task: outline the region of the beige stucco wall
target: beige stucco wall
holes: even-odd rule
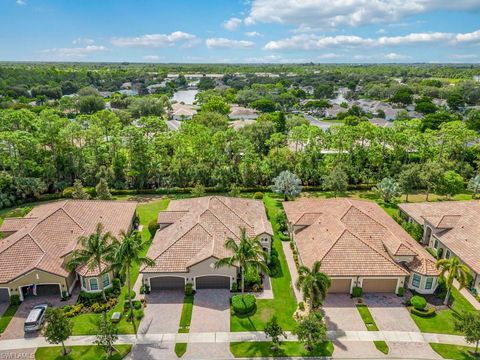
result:
[[[20,287],[26,286],[34,284],[38,285],[45,284],[58,284],[62,287],[62,291],[68,291],[68,286],[67,279],[63,277],[50,273],[40,270],[32,270],[32,271],[6,284],[0,284],[0,287],[9,287],[11,295],[18,295],[22,298]],[[61,296],[59,287],[59,297]]]
[[[143,278],[144,282],[150,284],[149,279],[161,276],[169,276],[180,277],[185,278],[186,283],[192,283],[195,289],[195,278],[202,276],[220,275],[230,277],[230,282],[235,281],[237,274],[237,267],[223,267],[216,269],[213,264],[218,260],[212,257],[211,257],[189,268],[188,272],[183,272],[171,273],[167,272],[151,273],[142,273]]]
[[[97,290],[91,290],[90,285],[90,279],[94,277],[85,277],[86,283],[86,287],[83,286],[82,276],[79,275],[79,279],[81,288],[84,291],[89,292],[93,292],[93,293],[102,291],[101,290],[101,286],[102,276],[95,276],[96,280],[97,278],[98,288]],[[108,272],[109,280],[109,285],[105,286],[104,289],[106,289],[112,286],[113,273],[112,272]]]
[[[412,274],[408,280],[407,287],[414,290],[419,293],[424,294],[433,294],[438,285],[438,277],[432,276],[427,276],[419,274],[421,278],[419,287],[414,287],[412,283],[413,283],[413,272]],[[427,277],[428,279],[429,277],[433,278],[432,288],[430,289],[425,289]]]

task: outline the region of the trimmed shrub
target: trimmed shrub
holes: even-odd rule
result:
[[[66,306],[63,308],[65,313],[65,316],[70,318],[75,316],[79,314],[83,310],[84,306],[82,303],[80,303],[73,306]],[[66,310],[67,308],[68,310],[68,311]]]
[[[20,296],[15,294],[11,295],[10,296],[10,304],[13,305],[20,305],[21,301],[20,300]]]
[[[275,219],[279,226],[279,230],[282,231],[282,232],[287,230],[288,228],[288,224],[286,215],[284,211],[279,211],[277,214]]]
[[[120,279],[116,278],[113,278],[112,281],[112,285],[113,289],[118,290],[122,289],[121,288],[121,283]]]
[[[157,224],[157,219],[153,219],[153,220],[149,222],[148,226],[148,230],[152,237],[154,236],[159,227],[158,222]]]
[[[353,287],[352,292],[352,297],[355,298],[361,297],[363,293],[363,289],[360,287]]]
[[[418,316],[427,318],[430,317],[434,316],[436,312],[435,308],[433,307],[423,310],[415,309],[417,308],[412,307],[410,310],[411,313]]]
[[[255,310],[256,306],[256,299],[254,295],[252,294],[245,294],[244,296],[240,295],[234,295],[231,300],[233,309],[236,314],[243,315],[252,313]]]
[[[404,289],[403,287],[399,287],[397,294],[399,297],[403,297],[404,295]]]
[[[423,310],[426,308],[427,304],[425,298],[419,295],[414,295],[410,300],[411,305],[417,310]]]
[[[137,320],[141,320],[144,316],[144,311],[142,310],[138,310],[134,312],[135,319]]]
[[[259,273],[258,270],[252,267],[249,267],[245,273],[245,284],[248,285],[252,286],[256,284],[257,285],[259,285],[261,282],[261,278]]]
[[[231,288],[231,292],[237,292],[238,290],[238,286],[237,282],[233,282]]]
[[[134,299],[133,304],[134,309],[139,310],[142,308],[142,304],[140,300],[135,300]]]
[[[305,310],[305,306],[304,302],[300,302],[298,305],[299,310],[303,311]]]
[[[186,296],[190,296],[193,295],[193,284],[191,283],[187,283],[185,286],[185,294]]]
[[[263,199],[263,193],[261,192],[255,192],[253,196],[254,199],[259,199],[257,200]]]
[[[132,300],[135,299],[136,295],[135,291],[133,290],[131,290],[130,294],[126,294],[125,296],[125,300],[132,299]]]

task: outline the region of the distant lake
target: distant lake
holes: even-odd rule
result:
[[[185,103],[186,104],[193,104],[195,97],[198,92],[198,90],[181,90],[176,92],[175,92],[172,98],[172,101],[181,102]]]

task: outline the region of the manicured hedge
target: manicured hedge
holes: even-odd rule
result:
[[[250,294],[249,294],[242,295],[234,295],[231,300],[233,309],[236,314],[243,315],[248,314],[254,311],[256,307],[256,299],[254,295]]]
[[[420,310],[413,307],[410,310],[411,313],[420,317],[424,317],[425,318],[431,317],[435,315],[436,311],[434,307],[426,309],[427,310]]]
[[[417,310],[424,310],[427,305],[427,303],[424,297],[418,295],[414,295],[410,300],[411,305]]]
[[[361,297],[363,293],[363,289],[360,287],[353,287],[352,292],[352,297],[355,298]]]

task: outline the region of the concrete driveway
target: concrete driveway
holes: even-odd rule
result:
[[[230,331],[230,291],[222,289],[198,289],[195,295],[190,332],[226,332]],[[234,358],[230,352],[228,343],[211,343],[207,344],[199,343],[192,343],[188,345],[184,358],[189,359],[225,359]]]
[[[355,306],[355,301],[351,299],[349,294],[328,294],[324,302],[323,310],[328,330],[337,331],[365,331],[365,326]]]
[[[402,304],[403,298],[399,297],[394,294],[385,294],[380,293],[376,294],[365,294],[363,297],[365,303],[368,307],[379,329],[385,331],[411,331],[415,332],[420,330],[418,328],[412,319],[406,307]]]
[[[156,290],[147,295],[146,296],[147,306],[144,311],[145,315],[140,324],[139,329],[139,334],[160,333],[177,333],[178,331],[181,314],[183,306],[184,292],[183,290]]]

